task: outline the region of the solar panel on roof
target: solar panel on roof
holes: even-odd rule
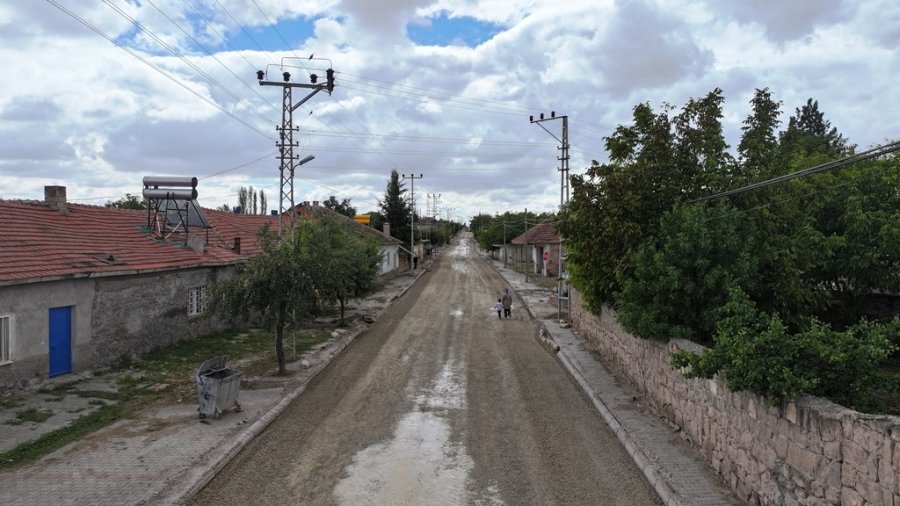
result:
[[[183,221],[189,227],[197,227],[210,228],[210,224],[203,214],[201,209],[196,200],[183,200],[167,199],[161,209],[165,209],[166,215],[166,221],[173,226],[176,226]]]

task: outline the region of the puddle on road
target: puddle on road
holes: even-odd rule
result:
[[[390,441],[368,447],[355,455],[352,463],[345,469],[346,477],[335,487],[335,495],[339,503],[347,505],[376,504],[467,504],[467,478],[474,465],[462,444],[451,441],[451,431],[447,418],[451,413],[465,409],[465,368],[449,363],[444,365],[432,387],[415,395],[416,409],[401,418]],[[498,490],[483,491],[477,501],[482,504],[501,504]]]

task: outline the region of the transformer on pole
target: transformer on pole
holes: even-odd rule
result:
[[[334,70],[329,67],[326,71],[326,82],[318,83],[318,75],[310,74],[310,84],[290,82],[291,74],[285,70],[282,74],[283,81],[270,81],[265,79],[267,75],[265,71],[257,70],[257,78],[261,86],[279,86],[283,88],[282,123],[280,127],[276,127],[279,132],[279,141],[275,144],[279,148],[280,196],[278,227],[279,236],[282,231],[282,216],[289,211],[292,217],[295,213],[294,190],[294,174],[296,167],[313,159],[311,155],[298,163],[294,162],[299,158],[292,152],[298,143],[293,140],[293,132],[300,130],[293,126],[292,116],[294,111],[320,91],[326,90],[330,95],[334,87]],[[308,95],[294,105],[292,98],[292,88],[303,88],[312,90]]]

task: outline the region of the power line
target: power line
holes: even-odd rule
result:
[[[900,150],[900,141],[895,141],[875,148],[834,161],[828,162],[809,168],[763,181],[755,183],[709,196],[689,201],[688,203],[694,203],[714,200],[723,197],[737,194],[758,189],[801,177],[817,173],[833,170],[862,161],[895,152]]]
[[[448,107],[456,109],[480,112],[490,112],[514,116],[521,116],[522,113],[505,111],[500,110],[486,111],[483,106],[479,107],[478,105],[474,104],[468,107],[445,102],[441,104],[445,107]],[[366,93],[405,100],[409,100],[409,98],[401,95],[385,93],[343,85],[344,88]],[[415,101],[419,103],[428,103],[428,97],[424,97]]]
[[[394,140],[411,141],[427,143],[472,144],[474,139],[437,137],[415,136],[396,134],[375,134],[367,133],[365,134],[351,131],[346,134],[336,134],[341,136],[352,137],[363,139],[369,138],[385,140]],[[557,145],[551,143],[541,143],[531,142],[479,139],[476,144],[481,145],[502,146],[543,147],[553,147]],[[329,136],[335,136],[335,134],[313,130],[303,130],[307,135],[328,137]]]
[[[212,84],[218,87],[239,104],[243,104],[250,110],[264,121],[269,122],[273,122],[250,104],[227,88],[223,84],[203,70],[184,56],[179,54],[177,50],[164,41],[138,21],[129,15],[109,0],[102,1],[124,18],[150,37],[159,44],[194,70]]]
[[[222,10],[239,28],[249,40],[253,42],[259,50],[265,53],[266,51],[245,28],[228,10],[219,0],[215,0],[215,2]]]
[[[151,0],[146,1],[167,19],[186,36],[212,58],[242,84],[263,101],[263,103],[275,110],[274,106],[268,102],[266,98],[261,95],[257,89],[251,86],[226,65],[214,54],[187,31],[183,28],[173,19],[163,11]],[[248,105],[248,107],[253,107]]]
[[[733,214],[744,214],[777,205],[808,197],[831,190],[855,184],[869,177],[878,177],[884,175],[884,171],[872,174],[865,174],[846,182],[829,186],[803,194],[786,198],[781,200],[764,204],[747,209],[735,210]],[[721,215],[709,218],[704,221],[714,221],[724,217],[729,213],[724,213]]]
[[[525,107],[517,106],[513,106],[503,102],[490,99],[486,99],[474,97],[469,97],[462,95],[445,92],[437,91],[427,88],[418,87],[401,83],[393,82],[370,77],[362,76],[344,72],[341,72],[342,75],[358,77],[370,81],[385,83],[393,86],[407,88],[415,90],[429,92],[433,94],[442,95],[449,97],[459,97],[459,99],[464,100],[487,103],[488,104],[498,104],[498,107],[502,107],[511,110],[515,110],[522,114],[526,114],[532,109]],[[360,81],[347,80],[350,82],[358,82]]]
[[[200,94],[172,76],[133,50],[119,43],[113,38],[83,18],[61,5],[56,0],[46,0],[52,5],[110,42],[149,67],[205,102],[262,136],[269,139],[270,135],[263,132],[254,126],[225,109],[215,102]]]
[[[254,71],[260,67],[255,65],[246,58],[243,53],[231,44],[225,36],[209,23],[209,21],[197,10],[191,6],[187,0],[181,0],[187,8],[191,10],[196,17],[203,21],[204,25],[218,36],[226,46],[243,59],[252,70]]]
[[[200,177],[197,179],[205,179],[213,177],[232,171],[251,165],[269,157],[277,154],[277,152],[273,151],[253,160],[240,165],[222,170],[205,176]]]

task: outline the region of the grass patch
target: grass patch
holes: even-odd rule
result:
[[[40,410],[35,408],[29,408],[24,410],[17,412],[17,418],[24,421],[41,423],[52,417],[54,413],[52,411],[44,409]]]
[[[20,398],[16,397],[0,397],[0,409],[8,409],[15,408],[21,406],[23,402]]]
[[[271,332],[253,330],[242,332],[224,332],[182,341],[155,349],[138,360],[122,356],[114,371],[128,370],[118,381],[118,392],[78,390],[76,382],[42,390],[43,393],[59,396],[69,393],[89,399],[88,404],[98,406],[96,410],[78,418],[65,427],[48,433],[35,440],[0,455],[0,470],[30,462],[100,429],[125,418],[153,404],[197,401],[194,379],[201,362],[217,356],[228,355],[231,368],[241,358],[251,359],[246,365],[274,370],[276,366],[274,355],[274,338]],[[298,332],[296,341],[286,341],[286,345],[296,343],[297,359],[309,348],[330,338],[329,328],[317,328]],[[18,401],[2,399],[6,407],[16,406]],[[293,351],[286,348],[286,359],[291,360]],[[13,423],[25,423],[25,419],[17,418]],[[244,363],[238,369],[247,374]],[[27,416],[39,416],[35,413]]]
[[[0,470],[9,468],[32,461],[56,450],[86,435],[126,417],[130,413],[130,409],[127,405],[118,404],[106,406],[92,413],[74,420],[70,425],[43,435],[36,440],[22,444],[11,450],[0,454]]]
[[[76,395],[83,398],[101,399],[112,400],[118,400],[122,399],[122,394],[118,392],[103,391],[97,390],[78,390],[73,392]]]

